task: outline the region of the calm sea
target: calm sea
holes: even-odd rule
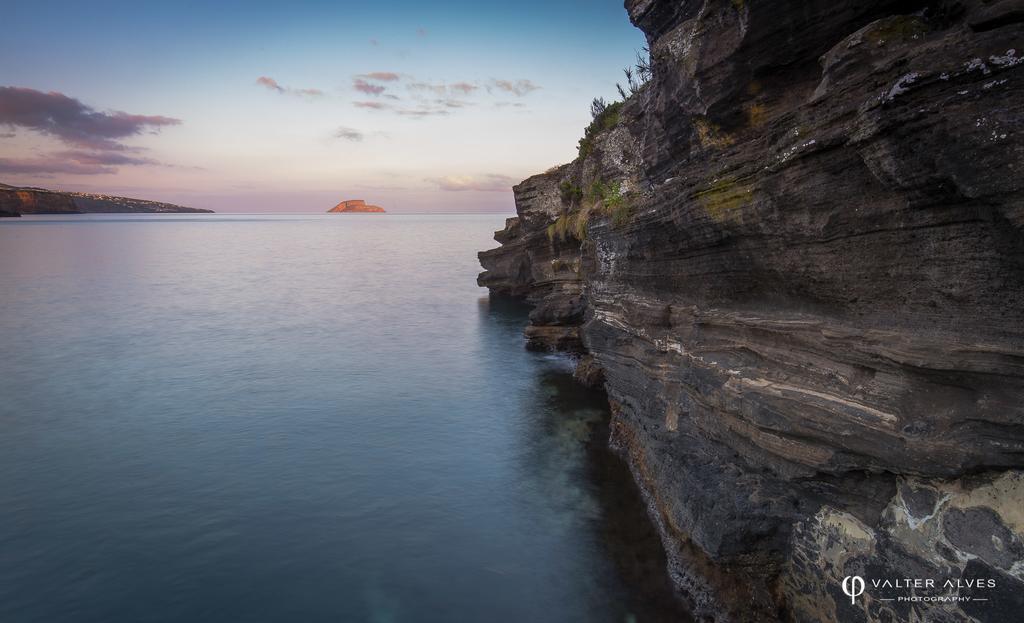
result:
[[[524,308],[494,300],[475,285],[477,251],[494,245],[490,235],[505,219],[497,215],[91,216],[25,218],[0,222],[0,622],[612,621],[679,620],[668,592],[661,550],[625,468],[605,450],[606,402],[572,383],[567,361],[523,350]]]

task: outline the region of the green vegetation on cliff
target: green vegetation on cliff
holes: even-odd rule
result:
[[[590,183],[585,192],[578,186],[567,180],[559,184],[563,202],[569,208],[547,227],[548,240],[553,242],[557,238],[564,242],[570,236],[581,242],[587,238],[587,224],[592,214],[610,215],[613,226],[618,227],[628,222],[632,215],[632,206],[623,192],[621,182],[617,181],[606,182],[600,179],[595,179]]]
[[[578,147],[579,158],[585,158],[594,150],[594,138],[601,133],[613,129],[618,125],[623,102],[614,102],[605,106],[603,100],[595,99],[591,109],[593,119],[584,131],[584,137],[579,140]]]

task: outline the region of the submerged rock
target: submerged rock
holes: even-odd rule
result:
[[[1010,603],[1024,575],[1023,473],[1024,463],[1024,54],[1019,2],[796,2],[628,0],[629,15],[649,38],[653,78],[603,120],[574,162],[525,180],[514,188],[518,215],[494,236],[502,246],[482,253],[479,283],[496,293],[525,297],[535,305],[527,332],[530,346],[588,353],[601,371],[613,410],[611,442],[625,453],[661,527],[678,586],[698,616],[721,621],[887,621],[984,619],[985,602],[889,601],[872,586],[852,604],[841,588],[844,576],[962,578],[987,565],[1003,578],[987,596],[994,612]]]

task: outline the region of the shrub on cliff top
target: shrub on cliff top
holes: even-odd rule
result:
[[[582,159],[592,153],[594,146],[594,139],[598,134],[612,129],[618,125],[620,118],[620,114],[623,102],[614,102],[604,106],[593,117],[592,121],[585,130],[584,137],[580,139],[578,146],[579,155]],[[592,113],[596,112],[592,103]],[[602,104],[604,100],[600,100]]]
[[[649,47],[644,46],[642,51],[636,51],[636,61],[633,67],[627,67],[623,69],[628,84],[625,88],[617,82],[616,87],[620,95],[624,100],[627,99],[639,91],[653,76]]]

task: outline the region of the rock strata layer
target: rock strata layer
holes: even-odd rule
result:
[[[496,294],[524,297],[535,305],[526,332],[530,347],[570,351],[584,357],[580,380],[605,384],[613,410],[611,443],[624,452],[662,530],[675,582],[699,619],[722,621],[1014,621],[1024,594],[1024,270],[1024,7],[1021,2],[845,2],[833,0],[627,0],[628,16],[648,35],[653,77],[581,145],[581,158],[515,186],[517,214],[494,236],[501,246],[481,253],[480,283]],[[870,580],[920,577],[936,580],[933,589],[875,588]],[[867,590],[851,602],[841,583],[850,574],[868,579]],[[994,580],[983,588],[963,588],[979,577]]]

